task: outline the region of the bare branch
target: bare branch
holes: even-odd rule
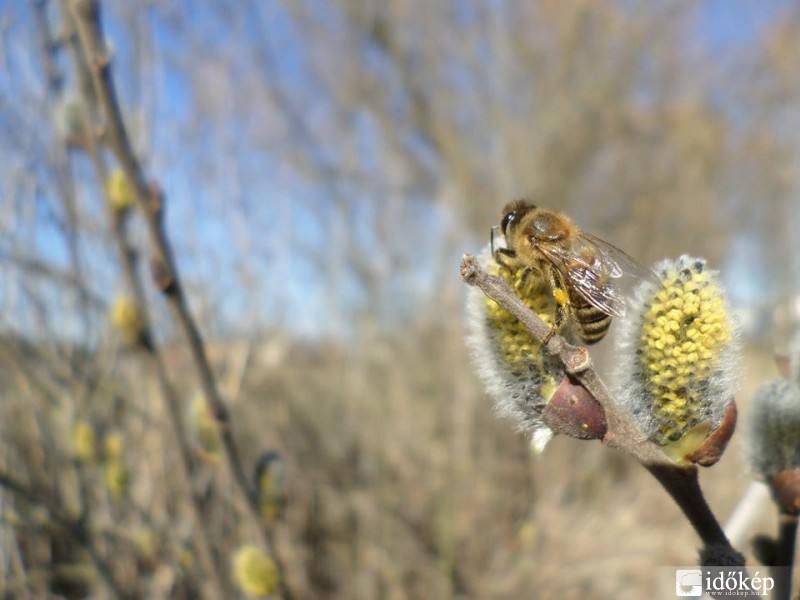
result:
[[[782,512],[779,516],[779,533],[776,541],[774,563],[769,566],[774,567],[771,572],[776,584],[774,589],[776,598],[791,598],[792,580],[798,524],[798,515],[787,514]]]
[[[105,46],[101,29],[99,4],[94,0],[70,0],[80,41],[90,69],[96,95],[104,113],[107,143],[122,167],[127,178],[133,187],[139,207],[146,220],[152,252],[151,265],[154,281],[166,299],[173,317],[184,333],[200,382],[204,397],[217,424],[227,465],[247,505],[254,529],[261,532],[263,541],[273,558],[284,573],[274,542],[272,531],[261,523],[257,495],[244,469],[238,448],[231,429],[229,412],[220,395],[199,329],[188,307],[182,285],[163,223],[164,198],[157,186],[148,183],[140,163],[134,152],[124,123],[111,72],[111,58]],[[283,577],[281,581],[281,594],[289,600],[292,595]]]
[[[111,565],[101,554],[95,543],[94,537],[88,532],[88,524],[84,518],[75,519],[64,513],[60,506],[52,500],[56,495],[48,493],[38,493],[17,478],[0,469],[0,487],[7,489],[19,497],[31,503],[45,508],[52,523],[67,533],[72,539],[86,550],[102,578],[114,596],[122,600],[126,600],[133,597],[123,590],[117,582]]]

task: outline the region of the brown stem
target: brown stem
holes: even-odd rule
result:
[[[706,547],[731,547],[723,530],[706,502],[699,484],[697,468],[693,466],[683,467],[675,465],[660,465],[645,465],[648,470],[661,484],[680,507],[698,534]],[[741,558],[741,554],[732,549]]]
[[[71,0],[79,37],[90,67],[95,92],[105,117],[106,140],[132,186],[137,202],[146,221],[153,256],[152,262],[156,283],[166,298],[172,316],[184,333],[209,411],[217,422],[226,464],[246,503],[254,528],[261,533],[261,539],[285,576],[271,530],[261,523],[256,490],[245,472],[230,425],[230,415],[219,393],[199,330],[188,308],[180,279],[163,224],[163,197],[155,185],[149,185],[131,144],[123,119],[112,76],[111,59],[105,47],[100,23],[99,6],[97,0]],[[293,597],[283,577],[281,581],[281,592],[286,599]]]
[[[791,596],[792,581],[798,523],[798,514],[788,514],[781,512],[779,516],[779,533],[776,542],[774,560],[771,569],[771,574],[775,582],[774,593],[776,600],[790,600]]]
[[[63,77],[58,67],[56,59],[56,53],[58,46],[50,28],[47,13],[47,0],[36,0],[33,3],[34,13],[36,20],[42,56],[42,62],[44,69],[47,89],[55,94],[60,93],[63,82]]]
[[[116,580],[112,566],[102,555],[97,548],[94,537],[87,529],[87,522],[82,518],[75,519],[64,513],[61,507],[52,500],[54,493],[38,493],[13,476],[5,472],[0,472],[0,487],[4,488],[30,503],[43,507],[47,512],[50,521],[86,550],[95,566],[100,576],[114,596],[122,600],[134,597],[123,590]]]
[[[182,470],[190,493],[190,504],[200,531],[196,544],[199,560],[208,578],[207,593],[216,598],[228,597],[232,590],[223,558],[215,551],[213,541],[215,537],[204,509],[202,499],[194,485],[195,461],[192,454],[191,445],[183,428],[179,398],[169,382],[159,348],[153,343],[144,290],[140,278],[137,274],[136,254],[126,228],[127,213],[115,211],[106,197],[108,216],[125,282],[142,321],[142,333],[140,339],[140,348],[144,355],[147,368],[156,376],[179,452]],[[76,36],[69,38],[69,45],[83,99],[84,109],[87,123],[97,122],[96,108],[97,104],[87,66],[86,56]],[[107,169],[97,140],[90,135],[86,148],[91,159],[100,188],[104,190],[107,179]],[[68,29],[72,30],[76,28],[71,12],[67,10],[64,18],[69,22]]]

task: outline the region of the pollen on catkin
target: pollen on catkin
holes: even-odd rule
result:
[[[239,588],[248,595],[260,598],[266,597],[278,590],[279,572],[276,563],[257,546],[247,545],[238,549],[233,558],[232,565],[234,580]]]
[[[746,450],[750,464],[755,474],[766,481],[781,472],[800,468],[800,387],[796,384],[783,379],[775,379],[762,384],[751,401],[747,424]]]
[[[617,337],[618,364],[617,395],[635,417],[644,431],[652,441],[664,447],[667,454],[677,459],[697,448],[722,422],[738,385],[738,356],[737,333],[728,308],[724,289],[717,278],[717,273],[708,269],[705,260],[684,255],[676,260],[664,260],[654,268],[658,281],[642,281],[630,306],[629,315],[623,322]]]
[[[120,498],[124,496],[128,488],[129,478],[129,474],[124,462],[121,458],[112,458],[107,460],[104,465],[104,477],[107,489],[111,496],[115,498]]]
[[[542,421],[542,412],[560,384],[565,374],[563,366],[559,359],[544,352],[542,347],[516,318],[477,288],[470,288],[468,300],[468,342],[479,376],[494,400],[497,412],[512,421],[520,431],[531,434],[534,451],[540,452],[552,436],[554,431]],[[541,277],[525,275],[523,269],[511,270],[498,266],[488,248],[477,258],[489,274],[503,277],[530,309],[549,325],[554,322],[556,305]]]

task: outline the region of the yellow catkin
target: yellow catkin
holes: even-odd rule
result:
[[[274,476],[267,470],[261,477],[259,481],[259,510],[262,518],[266,522],[271,522],[279,515],[281,508],[281,500],[277,490],[278,486]]]
[[[133,534],[133,540],[138,554],[140,558],[148,562],[155,561],[159,550],[157,537],[153,531],[149,529],[142,528],[137,530]]]
[[[120,498],[124,496],[127,489],[129,479],[127,469],[123,461],[117,457],[106,461],[104,465],[104,474],[107,488],[112,497],[116,498]]]
[[[554,434],[543,418],[543,412],[564,377],[563,365],[558,358],[550,355],[528,332],[518,319],[477,289],[471,289],[468,298],[467,325],[468,333],[467,340],[478,372],[494,402],[497,413],[513,422],[519,431],[529,434],[534,452],[541,453]],[[515,292],[519,299],[549,326],[555,322],[556,305],[550,289],[549,281],[536,272],[528,272],[523,268],[513,270],[496,263],[487,247],[480,260],[488,273],[503,278]]]
[[[258,547],[251,545],[247,545],[238,549],[233,558],[233,570],[234,580],[239,588],[245,593],[258,598],[263,598],[277,591],[279,582],[279,572],[276,563]]]
[[[104,451],[107,459],[118,459],[122,456],[124,449],[124,441],[123,434],[119,431],[112,431],[105,436],[104,441]]]
[[[704,261],[696,261],[691,264],[684,264],[663,274],[657,291],[644,311],[638,351],[643,372],[646,379],[646,393],[653,401],[653,415],[657,423],[655,440],[663,445],[675,441],[702,421],[708,412],[707,383],[718,368],[721,352],[732,340],[733,334],[722,291],[711,274],[706,270]]]
[[[193,399],[191,411],[191,419],[192,433],[195,444],[202,458],[209,464],[218,464],[221,460],[221,452],[219,436],[217,429],[217,424],[209,410],[208,405],[202,393],[197,393]]]
[[[135,199],[133,191],[124,172],[120,169],[115,169],[108,177],[106,184],[106,192],[109,203],[113,210],[120,212],[129,209],[134,203]]]
[[[72,440],[75,457],[80,461],[89,462],[94,460],[96,452],[96,438],[94,430],[91,424],[85,420],[80,420],[75,423],[72,432]]]
[[[109,318],[111,323],[120,333],[126,342],[132,344],[139,340],[142,332],[143,322],[139,311],[134,301],[130,298],[126,296],[118,296],[113,302],[109,311]]]
[[[513,374],[522,375],[533,366],[538,366],[540,371],[544,371],[542,345],[532,337],[519,320],[493,300],[486,297],[487,314],[491,329],[495,332],[498,348]],[[525,277],[522,269],[511,271],[501,268],[493,260],[489,266],[488,271],[505,279],[524,303],[546,323],[551,326],[554,321],[554,304],[539,280],[532,276]]]
[[[189,549],[185,548],[179,552],[178,557],[178,564],[182,569],[187,570],[191,568],[195,562],[195,558],[193,553]]]

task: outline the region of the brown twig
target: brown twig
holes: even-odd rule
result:
[[[779,531],[775,546],[774,563],[770,565],[772,576],[775,582],[774,595],[777,600],[790,600],[798,523],[798,515],[779,512]]]
[[[633,456],[656,478],[680,507],[702,540],[706,549],[713,549],[714,559],[744,564],[744,557],[733,548],[706,502],[698,483],[696,466],[687,467],[675,465],[661,450],[658,445],[648,440],[628,411],[612,399],[604,383],[594,368],[588,351],[584,348],[571,345],[561,336],[557,334],[551,337],[544,346],[548,352],[559,357],[568,373],[580,382],[597,400],[605,412],[607,423],[607,432],[602,441],[609,446],[619,449]],[[464,255],[461,265],[461,278],[470,285],[476,286],[520,321],[534,339],[543,344],[547,338],[551,328],[529,309],[502,278],[488,274],[472,255]]]
[[[106,201],[107,212],[126,286],[138,311],[142,326],[138,347],[142,351],[147,368],[155,374],[168,416],[180,457],[182,470],[190,492],[190,501],[200,533],[196,544],[200,563],[207,575],[208,591],[211,596],[221,598],[228,596],[232,590],[224,562],[214,548],[215,537],[204,509],[203,500],[194,484],[195,462],[190,443],[184,430],[179,398],[170,382],[166,372],[160,350],[153,340],[143,285],[138,275],[136,253],[127,230],[128,211],[114,211],[110,202]],[[84,110],[87,123],[95,123],[98,119],[96,112],[97,103],[84,52],[76,36],[69,36],[69,46],[83,99]],[[98,141],[92,136],[88,137],[86,149],[92,161],[96,177],[103,191],[107,180],[107,170]],[[76,26],[72,12],[65,6],[66,29],[74,31]]]
[[[70,0],[78,35],[90,69],[96,95],[105,117],[105,138],[109,147],[116,157],[133,189],[138,204],[147,224],[152,254],[151,266],[155,283],[166,299],[172,316],[184,333],[209,411],[216,420],[227,465],[245,501],[255,529],[261,532],[263,541],[273,558],[284,573],[271,530],[260,521],[257,493],[243,466],[239,451],[230,426],[230,414],[219,393],[200,332],[189,310],[163,222],[164,198],[156,185],[148,183],[140,163],[133,150],[123,119],[112,76],[111,59],[105,46],[101,29],[99,3],[95,0]],[[281,584],[284,598],[290,599],[292,595],[283,577]]]
[[[125,600],[134,597],[129,594],[117,583],[112,566],[101,554],[96,546],[94,536],[88,531],[86,519],[82,518],[75,519],[64,513],[60,506],[52,500],[56,496],[51,493],[38,493],[18,479],[4,471],[0,471],[0,487],[7,489],[16,496],[30,503],[43,507],[52,523],[69,535],[71,539],[84,548],[97,569],[98,573],[115,597]]]
[[[53,35],[49,24],[47,12],[47,0],[35,0],[33,4],[42,55],[42,62],[44,69],[47,89],[52,93],[56,93],[60,92],[64,81],[63,76],[58,67],[55,57],[58,48],[58,44]]]

